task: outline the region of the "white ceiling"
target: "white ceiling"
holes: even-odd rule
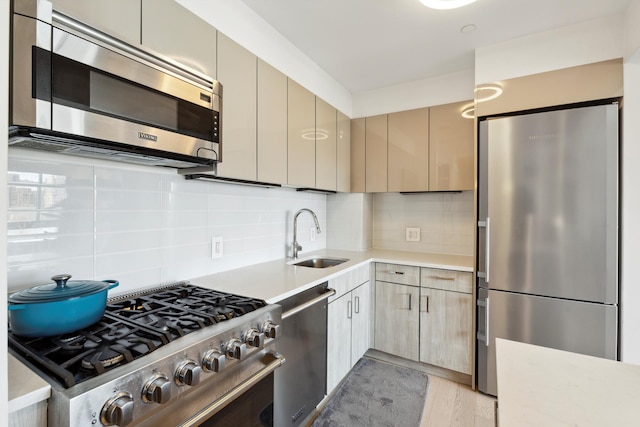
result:
[[[632,0],[481,0],[460,9],[448,10],[434,10],[426,8],[417,0],[241,0],[349,91],[354,93],[474,68],[474,48],[491,45],[522,36],[623,12]],[[464,34],[459,29],[468,24],[476,25],[475,32]]]

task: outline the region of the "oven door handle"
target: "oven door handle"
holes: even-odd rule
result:
[[[282,314],[281,319],[283,320],[296,314],[303,310],[316,304],[336,294],[336,290],[328,287],[326,292],[318,296],[285,312]]]
[[[237,398],[246,392],[259,382],[265,378],[278,368],[285,363],[286,359],[283,355],[276,353],[267,354],[275,358],[261,370],[256,373],[234,389],[206,407],[190,419],[179,425],[179,427],[191,427],[199,425],[217,413]]]

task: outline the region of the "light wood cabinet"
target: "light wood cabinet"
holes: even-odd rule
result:
[[[178,3],[174,0],[142,0],[142,13],[141,43],[145,46],[172,59],[211,77],[216,78],[216,42],[217,32],[214,27]],[[96,1],[86,2],[79,2],[75,3],[88,3],[93,5]],[[119,16],[125,15],[122,11]]]
[[[381,351],[416,361],[419,361],[419,312],[418,307],[419,287],[385,282],[375,280],[375,314],[374,318],[375,326],[374,348]]]
[[[466,293],[421,287],[420,292],[420,362],[427,363],[471,375],[472,321],[472,295]]]
[[[257,181],[278,184],[287,184],[287,76],[258,58],[257,86]]]
[[[365,118],[365,192],[387,192],[387,158],[387,114]]]
[[[223,146],[222,161],[218,166],[218,176],[228,178],[256,181],[257,175],[256,118],[257,80],[257,57],[221,33],[218,36],[218,78],[223,84],[223,98],[222,131]]]
[[[329,281],[329,286],[337,291],[335,296],[329,297],[327,329],[327,393],[331,392],[339,383],[360,358],[370,347],[369,333],[371,324],[371,286],[369,280],[369,266],[367,265],[343,274],[336,278]]]
[[[350,188],[350,192],[365,192],[366,161],[365,156],[365,118],[359,118],[357,119],[352,119],[350,124],[351,130],[351,156],[350,163],[351,167]]]
[[[52,4],[53,9],[71,17],[123,41],[127,42],[133,45],[139,45],[141,42],[141,4],[140,0],[95,0],[89,1],[67,0],[53,0]]]
[[[315,142],[315,157],[316,171],[315,188],[325,190],[336,191],[337,185],[337,113],[336,109],[320,98],[316,97]]]
[[[301,187],[315,188],[315,178],[316,174],[315,161],[315,95],[291,79],[288,79],[288,184]]]
[[[350,184],[351,176],[351,128],[350,119],[344,114],[338,111],[337,116],[337,192],[349,192],[351,188]]]
[[[429,108],[416,109],[388,114],[388,192],[406,192],[429,191]],[[473,143],[473,137],[469,141]],[[473,155],[473,149],[469,152]]]
[[[429,191],[453,191],[474,190],[474,119],[463,118],[461,114],[465,106],[470,105],[471,101],[436,106],[430,108],[429,145]]]

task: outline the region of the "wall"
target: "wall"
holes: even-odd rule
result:
[[[474,256],[474,194],[471,190],[459,193],[433,193],[402,195],[398,193],[380,193],[374,195],[373,210],[373,247],[379,249],[388,249],[419,252],[452,254]],[[406,242],[405,237],[405,227],[418,227],[421,231],[421,242]]]
[[[364,193],[339,193],[327,196],[327,227],[328,231],[327,240],[327,248],[359,251],[369,250],[372,246],[373,195]]]
[[[68,273],[79,279],[118,279],[122,285],[113,290],[114,294],[177,280],[182,280],[288,256],[292,237],[293,214],[303,206],[316,211],[322,229],[326,230],[326,195],[276,188],[269,189],[201,181],[187,181],[174,170],[139,166],[11,148],[9,157],[8,284],[10,290],[48,282],[53,274]],[[301,215],[298,222],[299,240],[305,251],[325,248],[327,234],[321,234],[311,243],[309,230],[313,225],[311,215]],[[212,236],[223,236],[224,257],[211,259],[211,240]]]
[[[0,0],[0,188],[6,188],[7,147],[8,99],[8,83],[9,31],[9,0]],[[0,368],[5,371],[0,377],[0,425],[7,425],[7,411],[8,389],[7,380],[8,376],[6,372],[7,366],[7,328],[0,328]],[[6,197],[1,197],[0,202],[0,259],[6,259]],[[7,303],[6,284],[0,294],[0,306],[4,307]],[[7,311],[0,309],[0,324],[7,325]],[[0,262],[0,278],[6,277],[6,262]],[[1,282],[7,283],[3,279]]]
[[[269,25],[243,2],[235,0],[219,0],[213,1],[191,0],[176,0],[181,4],[200,16],[224,34],[297,82],[351,118],[352,111],[352,99],[351,94],[301,51]]]

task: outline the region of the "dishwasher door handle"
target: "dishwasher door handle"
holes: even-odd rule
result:
[[[336,291],[331,288],[327,288],[327,292],[324,293],[318,296],[285,312],[281,316],[282,320],[283,320],[296,314],[305,309],[323,301],[331,296],[335,295]]]

